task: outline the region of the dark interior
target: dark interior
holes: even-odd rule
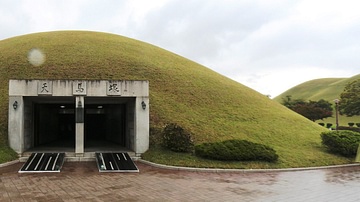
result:
[[[75,148],[75,104],[54,104],[38,103],[34,105],[35,124],[34,131],[34,146],[38,147],[47,146],[45,147]],[[126,141],[125,129],[126,124],[125,119],[126,115],[125,111],[126,109],[125,104],[85,104],[84,129],[85,149],[93,147],[103,147],[107,145],[112,145],[116,144],[120,147],[125,147]]]
[[[53,146],[74,147],[75,143],[75,120],[74,105],[66,104],[35,104],[35,111],[34,143],[35,147],[44,145]]]
[[[84,126],[85,138],[85,148],[95,146],[100,142],[111,142],[117,144],[122,147],[125,147],[126,140],[125,129],[125,104],[105,104],[101,105],[95,104],[91,105],[85,105],[85,122]]]

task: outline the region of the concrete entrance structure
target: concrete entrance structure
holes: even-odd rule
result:
[[[83,156],[86,151],[87,144],[100,144],[101,141],[108,141],[119,147],[132,151],[138,156],[145,152],[149,146],[149,89],[148,81],[125,81],[119,80],[115,81],[95,80],[9,80],[9,113],[8,128],[9,146],[21,155],[24,152],[42,145],[50,144],[54,143],[61,146],[67,142],[71,145],[76,156]]]

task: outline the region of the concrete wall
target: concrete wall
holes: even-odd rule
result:
[[[117,96],[128,97],[149,96],[148,81],[115,81],[93,80],[26,80],[9,80],[9,96],[72,96],[76,95],[97,96]]]
[[[23,97],[21,96],[13,96],[9,97],[9,110],[8,127],[8,131],[9,137],[8,135],[9,144],[12,149],[18,153],[22,153],[24,150],[24,143],[25,145],[24,136],[24,106]],[[17,106],[15,110],[14,106],[15,102]]]
[[[149,142],[149,115],[148,117],[149,111],[149,98],[147,97],[138,97],[136,98],[135,107],[135,129],[134,133],[135,137],[135,153],[138,155],[145,152],[148,148]],[[142,107],[143,104],[145,104],[145,108]]]
[[[24,120],[27,120],[25,121],[24,122],[24,150],[27,150],[33,147],[34,145],[34,135],[33,137],[34,131],[34,121],[32,117],[34,117],[34,109],[31,102],[27,102],[24,98]]]
[[[26,97],[36,97],[40,99],[44,96],[50,96],[54,97],[61,96],[70,96],[79,98],[84,96],[105,97],[122,97],[135,98],[126,103],[127,107],[126,118],[127,116],[127,126],[126,133],[128,136],[127,146],[134,151],[138,155],[145,152],[149,146],[149,86],[148,81],[125,81],[121,80],[117,81],[93,80],[9,80],[9,141],[10,147],[14,149],[17,153],[22,153],[34,145],[34,136],[33,132],[34,128],[33,118],[34,110],[31,101],[27,101]],[[17,102],[17,109],[12,108],[15,101]],[[145,110],[142,106],[143,101],[146,105]],[[78,147],[80,148],[82,144],[80,140]],[[83,152],[81,149],[75,152]],[[77,136],[77,139],[81,139],[81,137]],[[78,132],[79,135],[85,135]]]
[[[135,129],[135,100],[127,103],[126,118],[127,123],[125,124],[127,125],[126,132],[126,136],[129,137],[126,144],[131,150],[135,151],[135,137],[134,133]]]

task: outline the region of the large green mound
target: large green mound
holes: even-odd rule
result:
[[[166,123],[176,123],[192,132],[196,143],[211,142],[229,139],[245,139],[271,146],[276,150],[280,157],[279,163],[273,167],[314,166],[348,162],[348,159],[333,156],[329,154],[322,148],[319,134],[326,130],[318,125],[287,109],[277,102],[243,85],[221,75],[207,68],[180,56],[149,44],[117,35],[95,32],[73,31],[39,33],[16,37],[0,41],[0,94],[0,124],[3,143],[7,137],[8,79],[60,79],[149,80],[150,88],[150,117],[151,127],[160,126]],[[34,48],[38,48],[46,54],[46,60],[44,64],[38,67],[32,66],[27,60],[27,53]]]

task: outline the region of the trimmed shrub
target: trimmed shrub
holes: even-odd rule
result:
[[[326,126],[326,128],[332,128],[330,127],[334,124],[330,123],[327,123]]]
[[[319,123],[319,125],[324,126],[325,126],[325,123]]]
[[[360,128],[352,127],[344,126],[340,126],[339,125],[338,130],[348,130],[356,132],[360,132]]]
[[[198,156],[209,159],[229,161],[265,161],[272,162],[277,161],[278,157],[275,150],[268,146],[256,143],[251,142],[246,140],[227,140],[222,142],[206,143],[201,144],[195,146],[195,154]]]
[[[350,122],[348,123],[349,127],[353,127],[354,125],[354,123],[352,122]]]
[[[351,131],[344,130],[340,131],[333,131],[325,132],[321,133],[322,143],[322,144],[326,146],[329,151],[336,154],[339,154],[346,157],[352,157],[356,155],[358,146],[360,142],[360,133],[355,132]]]
[[[174,123],[172,123],[166,125],[162,133],[162,146],[166,148],[176,152],[191,152],[194,146],[191,134],[187,131],[181,127]]]
[[[358,127],[360,127],[360,123],[358,123],[354,124]]]

